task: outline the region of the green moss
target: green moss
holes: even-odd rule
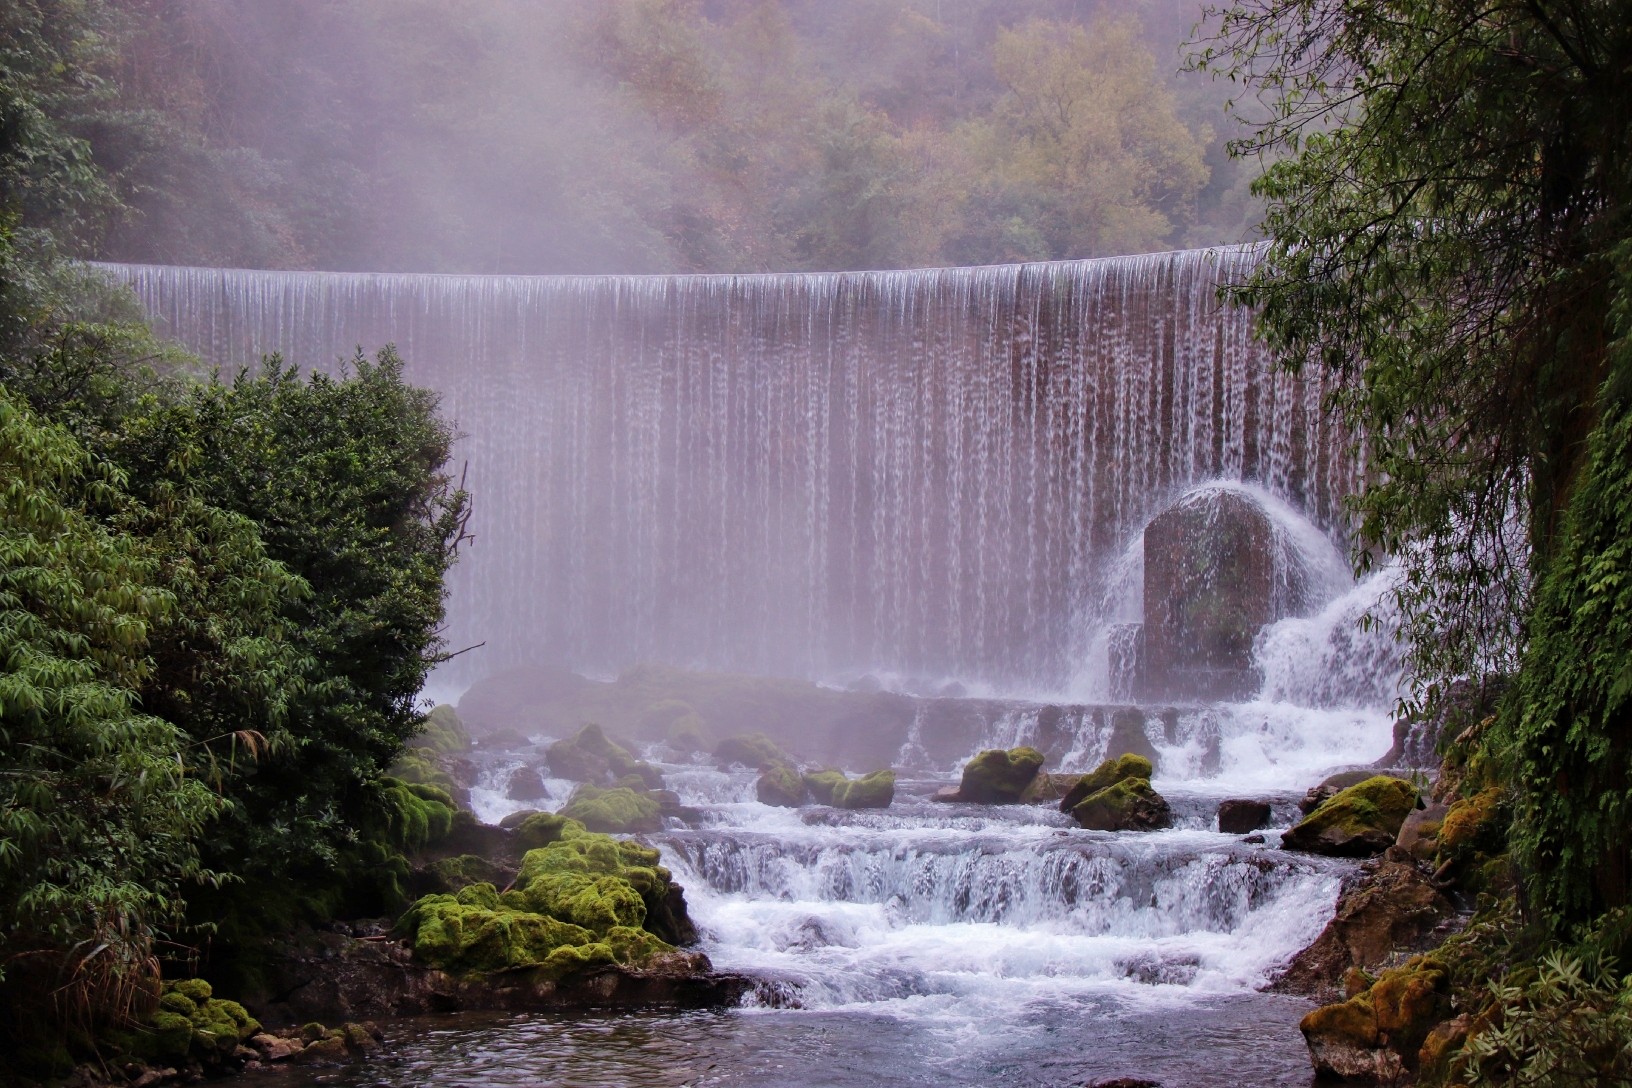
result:
[[[468,752],[471,747],[471,738],[454,708],[446,703],[434,708],[427,716],[423,730],[409,744],[410,749],[427,749],[442,753],[456,755]]]
[[[1044,762],[1044,756],[1034,748],[1020,747],[1009,750],[987,750],[978,754],[964,768],[959,789],[959,798],[969,802],[992,804],[1011,804],[1017,802]]]
[[[1142,779],[1148,784],[1154,769],[1152,762],[1141,755],[1125,753],[1118,758],[1105,760],[1091,773],[1083,776],[1069,788],[1061,799],[1060,808],[1061,812],[1070,812],[1085,799],[1118,782],[1128,779]]]
[[[212,986],[206,980],[196,978],[177,980],[166,985],[170,991],[181,994],[195,1003],[200,1003],[210,1000],[213,994]]]
[[[583,727],[573,738],[553,743],[547,751],[547,759],[553,773],[560,777],[585,782],[605,781],[608,776],[615,780],[630,775],[638,775],[647,789],[661,789],[663,785],[661,774],[655,767],[636,758],[625,748],[607,738],[599,725],[592,723]]]
[[[558,841],[571,832],[581,832],[585,830],[584,825],[579,822],[558,814],[536,813],[524,819],[516,829],[516,842],[524,851],[539,848]]]
[[[848,809],[887,808],[893,801],[895,775],[893,770],[886,769],[876,771],[857,780],[844,782],[835,786],[831,795],[831,804],[837,807]]]
[[[1386,776],[1375,776],[1339,792],[1282,837],[1283,848],[1340,856],[1365,856],[1378,853],[1393,844],[1405,819],[1416,806],[1418,798],[1417,789],[1406,781]]]
[[[405,783],[387,776],[379,781],[385,808],[386,822],[384,840],[406,854],[416,853],[443,840],[452,828],[455,807],[450,796],[435,786]]]
[[[307,1043],[314,1042],[327,1036],[327,1029],[323,1024],[313,1021],[301,1026],[299,1033],[301,1039]]]
[[[159,1009],[191,1018],[197,1011],[198,1005],[183,993],[171,991],[162,993],[159,1000]]]
[[[435,786],[450,795],[457,787],[455,780],[434,759],[434,751],[429,757],[425,749],[409,749],[388,768],[388,775],[405,783]]]
[[[470,854],[440,859],[428,867],[444,890],[454,892],[472,884],[494,881],[498,873],[497,866],[485,858]]]
[[[161,1008],[147,1022],[147,1044],[143,1048],[156,1058],[167,1059],[183,1059],[188,1055],[193,1035],[193,1023],[189,1017]]]
[[[789,762],[788,755],[762,732],[728,737],[715,746],[714,755],[719,762],[726,764],[739,764],[750,767],[763,768],[779,763]]]
[[[1082,828],[1103,831],[1151,831],[1171,826],[1171,813],[1167,802],[1152,787],[1148,780],[1140,778],[1124,778],[1095,792],[1076,804],[1070,811]]]
[[[661,830],[663,825],[658,800],[623,785],[605,791],[587,782],[577,788],[559,815],[579,822],[590,831],[609,833],[632,833]]]
[[[1507,791],[1498,785],[1481,791],[1471,798],[1460,799],[1452,803],[1441,825],[1438,836],[1441,862],[1477,852],[1499,853],[1505,839]]]
[[[672,947],[643,928],[650,903],[662,901],[669,893],[671,874],[657,864],[660,854],[650,847],[585,831],[572,820],[560,826],[562,838],[526,853],[515,890],[500,895],[491,884],[473,884],[454,895],[425,896],[398,922],[398,932],[408,937],[417,957],[450,972],[479,974],[500,970],[535,969],[555,978],[598,964],[638,962]]]
[[[828,768],[821,771],[801,776],[805,788],[816,803],[826,805],[833,804],[834,789],[845,786],[848,780],[843,771],[833,768]]]
[[[804,783],[797,769],[786,763],[775,763],[765,769],[756,784],[756,797],[763,804],[782,807],[797,807],[803,803],[805,792]]]

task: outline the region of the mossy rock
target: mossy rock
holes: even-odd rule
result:
[[[579,833],[585,830],[584,824],[560,814],[542,813],[531,813],[518,823],[515,829],[515,842],[524,851],[540,848],[560,840],[575,828]]]
[[[1170,807],[1164,798],[1152,788],[1148,780],[1141,778],[1124,778],[1093,793],[1072,807],[1071,814],[1083,829],[1103,831],[1152,831],[1170,827],[1172,822]]]
[[[166,983],[164,988],[170,992],[181,994],[196,1004],[205,1002],[211,999],[213,995],[213,989],[210,983],[203,979],[195,978],[177,980]]]
[[[833,804],[834,789],[845,785],[849,781],[843,771],[835,768],[827,768],[820,771],[803,775],[802,780],[805,788],[816,804],[829,805]]]
[[[1023,804],[1058,804],[1084,776],[1077,773],[1057,773],[1039,772],[1021,794],[1019,800]]]
[[[788,763],[776,763],[767,768],[756,783],[756,798],[763,804],[780,807],[799,807],[805,800],[805,787],[798,770]]]
[[[1143,779],[1148,783],[1154,773],[1154,766],[1150,760],[1136,753],[1125,753],[1116,758],[1104,760],[1093,772],[1083,776],[1065,793],[1060,802],[1060,812],[1070,812],[1085,799],[1118,782],[1129,779]]]
[[[1462,860],[1477,854],[1498,854],[1504,849],[1508,820],[1507,791],[1498,785],[1481,791],[1471,798],[1459,799],[1450,805],[1439,830],[1438,841],[1438,864]]]
[[[851,810],[886,808],[893,802],[895,775],[893,769],[882,769],[855,780],[848,780],[835,786],[832,791],[830,803],[835,807]]]
[[[607,738],[599,725],[592,723],[583,727],[572,739],[555,742],[546,751],[546,757],[551,773],[556,777],[587,783],[602,783],[619,779],[631,774],[640,776],[647,789],[662,789],[663,782],[660,772],[649,764],[636,758],[623,746]]]
[[[193,1023],[189,1017],[161,1007],[148,1019],[137,1039],[137,1054],[142,1057],[165,1060],[185,1060],[189,1054],[193,1035]]]
[[[647,846],[583,830],[575,821],[561,825],[562,838],[526,853],[514,890],[500,894],[491,883],[472,884],[455,895],[424,896],[400,919],[396,931],[406,937],[418,958],[455,974],[481,975],[499,971],[531,970],[554,979],[597,965],[637,963],[673,947],[643,927],[651,904],[660,904],[671,915],[676,893],[669,872],[658,864],[659,852]]]
[[[780,763],[789,763],[789,756],[773,741],[760,732],[751,734],[728,737],[718,743],[713,752],[715,759],[723,766],[735,764],[761,769]]]
[[[467,854],[437,860],[427,867],[437,883],[444,892],[455,893],[468,885],[498,880],[499,867],[487,859],[476,855]]]
[[[472,745],[471,738],[454,708],[447,704],[441,704],[432,709],[427,716],[425,724],[421,732],[408,742],[409,749],[427,749],[444,754],[457,755],[468,752]]]
[[[1017,804],[1022,794],[1041,768],[1045,757],[1033,747],[1019,747],[1011,750],[990,750],[979,752],[964,768],[957,795],[958,799],[965,802],[987,804]]]
[[[558,815],[579,822],[589,831],[606,833],[623,834],[662,830],[663,825],[659,800],[623,785],[604,790],[586,782],[577,789]]]
[[[521,809],[507,815],[500,820],[497,825],[501,829],[513,831],[520,827],[528,818],[541,814],[537,809]]]
[[[709,731],[705,720],[694,711],[677,719],[669,725],[664,734],[666,742],[676,751],[684,755],[711,752],[713,745],[709,738]]]
[[[388,775],[404,783],[429,785],[438,788],[451,797],[458,786],[453,777],[436,762],[434,750],[409,748],[388,769]]]
[[[445,839],[452,827],[456,808],[450,795],[436,786],[419,783],[407,783],[385,776],[379,781],[387,816],[383,839],[405,854],[416,853]]]
[[[1342,790],[1283,835],[1281,845],[1285,849],[1342,857],[1365,857],[1380,853],[1395,842],[1406,817],[1416,808],[1418,797],[1416,788],[1404,780],[1386,776],[1376,776]]]
[[[1430,956],[1415,956],[1399,968],[1383,971],[1369,991],[1379,1031],[1388,1035],[1388,1045],[1413,1065],[1419,1050],[1433,1026],[1448,1018],[1451,1012],[1450,972],[1444,963]]]

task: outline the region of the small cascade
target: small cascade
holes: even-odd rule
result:
[[[1246,481],[1333,532],[1355,477],[1345,439],[1321,412],[1322,389],[1268,365],[1248,312],[1220,306],[1217,289],[1250,273],[1257,250],[1239,247],[1058,263],[837,274],[661,277],[504,277],[285,272],[105,265],[131,288],[161,329],[228,372],[275,350],[306,369],[334,370],[342,359],[395,342],[412,381],[434,388],[464,437],[456,451],[475,497],[474,546],[452,573],[448,638],[455,648],[486,642],[483,651],[454,659],[438,682],[455,688],[481,674],[542,659],[603,675],[644,660],[813,679],[869,673],[956,678],[986,691],[1059,691],[1077,671],[1127,538],[1176,496],[1208,480]]]

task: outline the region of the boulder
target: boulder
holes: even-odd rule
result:
[[[1041,768],[1045,756],[1034,748],[1020,747],[1008,750],[985,750],[976,755],[964,768],[959,786],[955,794],[938,793],[934,799],[984,804],[1015,804]]]
[[[1221,833],[1234,834],[1246,834],[1267,826],[1270,822],[1272,807],[1269,802],[1246,799],[1232,799],[1221,802],[1218,812],[1218,828]]]
[[[1334,774],[1306,792],[1305,796],[1299,803],[1300,810],[1306,815],[1311,813],[1344,789],[1361,783],[1376,775],[1376,770],[1366,769]]]
[[[663,785],[661,774],[649,764],[637,759],[624,747],[607,738],[599,725],[592,723],[583,727],[573,738],[556,742],[547,749],[546,756],[552,775],[574,781],[604,783],[633,775],[639,776],[647,789],[660,789]]]
[[[820,771],[803,775],[802,780],[805,788],[816,803],[826,805],[833,805],[833,796],[835,789],[844,785],[847,781],[847,777],[842,770],[834,768],[826,768]]]
[[[1118,782],[1128,779],[1142,779],[1148,781],[1153,775],[1153,765],[1149,759],[1133,753],[1125,753],[1118,758],[1105,760],[1092,772],[1079,778],[1063,796],[1060,803],[1060,811],[1069,813],[1084,799]]]
[[[780,807],[799,807],[805,800],[805,787],[798,770],[786,762],[778,762],[766,768],[756,783],[756,798],[763,804]]]
[[[305,1046],[301,1040],[273,1036],[268,1034],[257,1034],[250,1039],[250,1044],[259,1051],[261,1061],[266,1062],[284,1061],[296,1054]]]
[[[1340,1003],[1324,1006],[1306,1015],[1300,1023],[1316,1075],[1396,1082],[1418,1066],[1422,1047],[1436,1025],[1450,1015],[1449,973],[1444,964],[1430,957],[1415,956],[1400,968],[1384,971],[1373,985]]]
[[[505,830],[513,830],[520,826],[526,819],[539,813],[535,809],[522,809],[507,815],[500,820],[497,826]]]
[[[720,765],[726,767],[735,764],[761,769],[780,763],[788,763],[788,756],[781,748],[762,733],[757,733],[727,737],[715,746],[713,754]]]
[[[883,769],[871,773],[857,780],[848,780],[833,789],[830,803],[836,807],[852,810],[886,808],[893,802],[895,775],[893,769]]]
[[[1172,822],[1170,807],[1161,795],[1153,790],[1148,780],[1140,778],[1125,778],[1089,796],[1072,808],[1071,814],[1084,829],[1103,831],[1151,831],[1170,827]]]
[[[1506,791],[1499,785],[1481,791],[1473,797],[1456,800],[1446,809],[1437,843],[1442,861],[1482,851],[1494,852],[1501,849],[1503,834],[1502,808],[1506,799]]]
[[[663,828],[660,802],[646,793],[623,785],[604,790],[587,781],[578,787],[558,815],[581,823],[588,831],[612,834],[623,834],[656,831]]]
[[[1119,707],[1111,713],[1111,729],[1105,749],[1107,753],[1117,752],[1138,755],[1155,764],[1158,758],[1157,752],[1147,733],[1145,712],[1137,707]]]
[[[708,731],[706,723],[702,717],[694,712],[689,712],[671,722],[664,733],[666,743],[677,752],[686,755],[710,752],[712,747],[708,737]]]
[[[565,837],[570,827],[582,832],[584,824],[560,814],[540,813],[530,813],[515,826],[515,844],[523,851],[544,847]]]
[[[547,797],[548,793],[537,768],[529,766],[523,766],[512,773],[506,788],[506,797],[511,800],[524,801],[535,801]]]
[[[1418,804],[1417,789],[1405,780],[1384,776],[1376,776],[1342,790],[1282,836],[1281,848],[1340,857],[1366,857],[1380,853],[1393,845],[1406,818]]]
[[[1463,1047],[1469,1037],[1474,1021],[1471,1014],[1463,1013],[1453,1018],[1442,1021],[1431,1028],[1418,1051],[1417,1061],[1418,1067],[1424,1078],[1442,1079],[1449,1070],[1450,1059]]]
[[[1136,688],[1142,699],[1233,699],[1248,696],[1258,685],[1252,659],[1253,640],[1263,626],[1278,619],[1303,590],[1300,571],[1276,568],[1275,527],[1263,507],[1252,496],[1232,487],[1205,487],[1192,492],[1151,520],[1144,530],[1143,629]]]
[[[1074,773],[1054,773],[1040,772],[1020,795],[1019,802],[1025,804],[1058,803],[1085,776]]]
[[[1435,941],[1436,930],[1455,916],[1457,908],[1404,850],[1392,849],[1363,879],[1340,895],[1334,916],[1316,940],[1296,956],[1273,988],[1284,991],[1319,994],[1330,991],[1351,969],[1373,970],[1398,951],[1419,950]]]
[[[1442,824],[1450,808],[1440,804],[1430,804],[1427,808],[1414,811],[1407,816],[1396,839],[1396,845],[1418,861],[1431,862],[1439,851],[1439,838]]]

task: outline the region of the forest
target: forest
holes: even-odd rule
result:
[[[436,918],[408,885],[409,859],[428,844],[474,832],[433,752],[446,738],[421,697],[427,676],[445,657],[446,576],[465,550],[471,505],[453,453],[457,430],[391,347],[318,374],[269,358],[253,373],[217,374],[151,329],[133,300],[87,260],[285,269],[508,273],[665,273],[856,270],[1089,258],[1264,239],[1259,271],[1225,293],[1259,314],[1258,334],[1287,372],[1330,379],[1325,409],[1351,429],[1366,472],[1349,508],[1356,568],[1400,570],[1395,597],[1410,671],[1398,718],[1441,723],[1435,797],[1475,821],[1459,847],[1443,836],[1433,879],[1468,905],[1465,930],[1406,974],[1344,978],[1343,1015],[1369,1016],[1368,1054],[1389,1049],[1373,1006],[1396,983],[1439,1011],[1398,1067],[1428,1085],[1632,1084],[1632,579],[1632,67],[1632,8],[1626,1],[1252,0],[1203,14],[1175,1],[1114,6],[1058,0],[572,0],[0,0],[0,994],[7,1083],[34,1084],[149,1051],[161,1016],[187,1005],[183,1044],[251,1022],[238,1003],[176,989],[202,967],[222,995],[256,985],[267,936],[355,917]],[[670,876],[639,848],[575,839],[555,822],[538,848],[602,852],[623,907],[656,920]],[[554,944],[630,961],[677,934],[619,920],[592,942]],[[651,768],[612,743],[598,758],[638,777]]]

